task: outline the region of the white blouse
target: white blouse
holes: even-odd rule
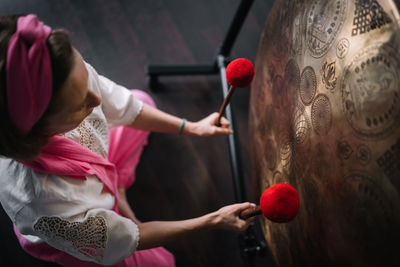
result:
[[[0,158],[0,201],[5,211],[23,236],[31,242],[36,243],[45,242],[82,260],[94,262],[105,265],[112,265],[129,256],[136,250],[139,240],[138,226],[130,220],[119,215],[112,211],[115,199],[110,193],[103,189],[104,185],[95,175],[89,175],[86,180],[79,180],[67,177],[38,173],[9,158]],[[64,135],[69,138],[106,158],[108,151],[108,130],[113,127],[130,124],[141,111],[143,103],[137,99],[125,88],[96,73],[92,66],[85,64],[89,74],[88,81],[88,87],[102,99],[101,104],[75,129]]]

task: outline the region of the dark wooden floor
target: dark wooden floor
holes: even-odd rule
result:
[[[98,72],[129,88],[137,88],[149,91],[160,109],[191,120],[197,120],[219,109],[222,99],[220,80],[218,76],[165,77],[160,79],[159,91],[153,92],[147,86],[144,66],[151,63],[211,63],[240,1],[236,0],[185,0],[148,0],[144,1],[120,0],[87,0],[83,1],[61,0],[1,0],[0,5],[0,15],[16,13],[36,13],[41,19],[54,28],[61,27],[71,31],[74,43],[85,59],[95,67]],[[129,191],[129,199],[139,219],[143,221],[154,220],[174,220],[195,217],[235,202],[232,185],[227,142],[226,138],[201,139],[153,133],[136,172],[137,181]],[[212,231],[181,240],[167,246],[176,256],[177,266],[244,266],[239,250],[238,235],[222,231]],[[246,57],[254,62],[261,32],[272,2],[267,0],[256,0],[231,53],[232,58]],[[12,231],[12,225],[5,213],[0,211],[0,266],[53,266],[32,258],[21,250]],[[248,140],[247,125],[249,90],[243,89],[236,92],[233,101],[234,111],[236,116],[248,196],[253,201],[257,200],[250,188],[250,175],[247,144]],[[269,256],[257,259],[257,266],[274,266]]]

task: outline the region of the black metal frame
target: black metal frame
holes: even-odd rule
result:
[[[227,59],[229,55],[245,19],[252,5],[254,0],[241,0],[228,31],[222,44],[218,50],[215,58],[213,64],[207,65],[150,65],[146,67],[146,72],[150,88],[154,91],[156,91],[159,76],[190,75],[201,75],[220,74],[222,86],[223,97],[225,98],[228,93],[228,84],[226,78],[226,71]],[[236,202],[243,202],[247,201],[244,182],[243,173],[240,157],[238,142],[236,134],[228,135],[229,151],[235,197]],[[257,239],[254,223],[248,229],[246,233],[241,236],[240,244],[243,256],[247,266],[254,266],[254,256],[264,254],[266,250],[266,244],[264,240]],[[225,113],[226,118],[230,121],[232,129],[236,132],[236,127],[233,112],[231,108],[231,104],[228,104]]]

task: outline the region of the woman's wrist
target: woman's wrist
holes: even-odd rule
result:
[[[181,135],[183,134],[183,131],[185,127],[185,125],[187,121],[187,120],[186,118],[182,118],[182,120],[178,130],[178,134]]]
[[[186,120],[184,124],[184,126],[180,134],[183,135],[191,136],[195,135],[195,123],[190,121]]]
[[[220,223],[221,219],[217,212],[213,212],[208,214],[207,214],[203,216],[204,221],[203,224],[203,229],[207,230],[212,229],[218,228],[218,227]]]

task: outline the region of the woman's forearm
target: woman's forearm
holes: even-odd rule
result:
[[[195,218],[186,220],[178,221],[153,221],[139,224],[140,239],[138,247],[139,250],[152,248],[165,245],[174,240],[185,237],[192,233],[196,233],[202,230],[211,229],[217,227],[218,223],[218,216],[216,212],[213,212],[200,217]]]
[[[137,129],[145,130],[153,132],[173,133],[175,134],[179,133],[179,129],[182,123],[182,119],[152,107],[144,103],[143,102],[143,107],[142,111],[138,115],[130,126]],[[186,122],[182,134],[190,135],[191,122]]]
[[[211,229],[224,229],[239,232],[243,232],[248,226],[250,222],[254,220],[254,216],[244,220],[239,217],[239,216],[242,211],[250,209],[254,209],[257,205],[247,202],[244,203],[234,204],[223,207],[216,211],[197,218],[179,221],[155,221],[138,224],[140,236],[139,245],[138,249],[146,249],[164,245],[176,239],[185,237],[192,233],[196,233],[202,230]]]
[[[215,112],[199,121],[195,122],[186,121],[184,125],[182,124],[183,120],[182,119],[164,112],[146,104],[143,104],[143,109],[129,126],[138,129],[154,132],[172,133],[177,134],[180,130],[182,128],[181,134],[185,135],[194,136],[205,137],[223,135],[230,135],[233,131],[229,127],[230,123],[224,118],[221,119],[221,125],[217,127],[216,122],[219,114]]]

